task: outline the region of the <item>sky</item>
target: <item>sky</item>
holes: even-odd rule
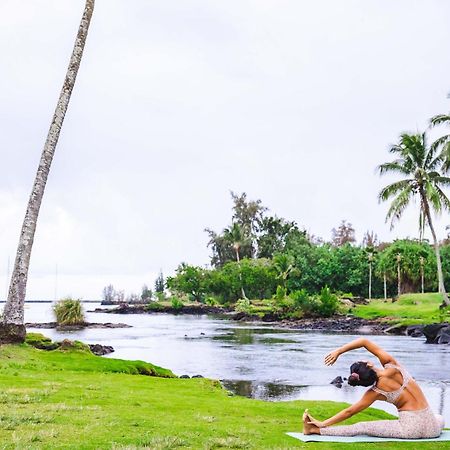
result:
[[[85,299],[100,299],[103,287],[110,283],[128,293],[139,292],[144,283],[152,286],[159,271],[170,276],[181,261],[204,266],[210,261],[205,227],[220,231],[230,223],[232,205],[230,191],[247,193],[250,199],[261,199],[271,213],[296,222],[311,233],[327,240],[343,218],[353,224],[359,242],[366,230],[373,230],[382,241],[418,236],[418,211],[412,207],[393,230],[385,222],[387,207],[376,199],[381,188],[395,178],[377,176],[376,166],[391,159],[388,149],[402,132],[424,131],[431,116],[450,111],[449,82],[450,3],[444,0],[314,0],[231,0],[223,1],[191,0],[97,0],[83,59],[56,152],[41,209],[31,260],[27,299],[53,299],[68,295]],[[82,0],[1,0],[0,11],[0,298],[4,298],[31,186],[65,73],[84,5]],[[438,236],[445,237],[448,214],[436,222]]]

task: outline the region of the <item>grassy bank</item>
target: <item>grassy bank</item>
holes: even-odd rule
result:
[[[170,378],[170,371],[140,362],[124,361],[102,358],[91,355],[82,347],[71,347],[50,351],[38,350],[25,344],[18,346],[0,346],[0,449],[143,449],[164,449],[187,448],[197,449],[230,448],[277,448],[340,449],[349,447],[337,444],[302,444],[285,435],[285,431],[301,431],[301,412],[307,407],[319,418],[325,418],[337,412],[345,405],[332,402],[265,402],[231,396],[215,381],[203,379],[185,379]],[[387,414],[372,409],[358,415],[352,421],[388,418]],[[382,449],[415,448],[409,443],[385,443]],[[446,449],[446,444],[424,443],[420,447],[434,449]],[[360,444],[351,448],[375,448],[370,444]],[[153,375],[161,375],[167,378],[139,375],[153,371]]]
[[[394,302],[390,299],[386,301],[383,299],[372,300],[368,305],[358,305],[351,312],[357,316],[367,319],[382,319],[393,324],[397,323],[406,325],[421,324],[426,324],[450,320],[449,312],[440,310],[439,307],[442,302],[442,295],[438,293],[426,293],[424,294],[407,294],[400,296],[398,300]]]

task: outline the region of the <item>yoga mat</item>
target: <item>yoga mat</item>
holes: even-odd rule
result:
[[[351,437],[349,436],[337,436],[315,435],[305,435],[301,433],[290,432],[286,434],[292,437],[300,440],[304,442],[339,442],[343,443],[362,442],[384,442],[393,441],[408,442],[412,442],[441,441],[450,441],[450,431],[443,431],[440,437],[434,438],[412,439],[385,438],[379,437],[373,437],[365,435],[360,435]]]

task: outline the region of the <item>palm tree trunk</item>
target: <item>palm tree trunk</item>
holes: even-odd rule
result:
[[[241,287],[241,294],[243,299],[247,299],[243,285],[242,275],[240,263],[239,250],[238,248],[235,249],[236,255],[236,257],[239,268],[239,276]]]
[[[441,260],[439,243],[437,239],[436,234],[432,222],[431,215],[428,202],[424,193],[421,190],[421,195],[424,208],[428,223],[433,239],[436,257],[437,264],[438,280],[438,285],[439,291],[443,296],[443,302],[441,306],[450,306],[450,301],[446,292],[444,282],[442,268],[442,264]]]
[[[387,279],[385,271],[384,274],[383,278],[384,284],[384,300],[387,300]]]
[[[53,117],[41,157],[22,227],[13,270],[10,283],[7,301],[3,312],[2,321],[0,325],[0,343],[23,342],[25,337],[24,316],[24,305],[29,265],[38,216],[50,168],[72,92],[80,64],[94,7],[95,0],[86,0],[84,11],[78,31],[65,79]]]
[[[369,266],[369,287],[368,292],[369,300],[371,300],[372,284],[372,264],[370,261]]]

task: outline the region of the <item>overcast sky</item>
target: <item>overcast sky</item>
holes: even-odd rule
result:
[[[272,213],[294,221],[314,234],[329,240],[332,230],[343,218],[354,224],[359,242],[366,230],[374,230],[383,241],[418,234],[417,210],[410,210],[392,233],[384,222],[387,205],[378,204],[377,193],[391,178],[379,179],[374,167],[391,158],[387,150],[401,132],[423,130],[433,114],[449,112],[450,70],[450,2],[443,0],[328,0],[316,1],[286,0],[97,0],[87,45],[46,188],[33,249],[27,297],[47,299],[69,295],[87,299],[100,297],[103,286],[110,283],[129,292],[139,292],[143,283],[152,284],[160,268],[169,276],[181,261],[202,265],[209,263],[205,226],[220,230],[230,222],[230,189],[262,200]],[[0,298],[5,297],[8,257],[13,264],[19,232],[38,162],[65,72],[84,4],[83,0],[0,0]],[[437,223],[437,233],[443,238],[448,220],[446,216]]]

